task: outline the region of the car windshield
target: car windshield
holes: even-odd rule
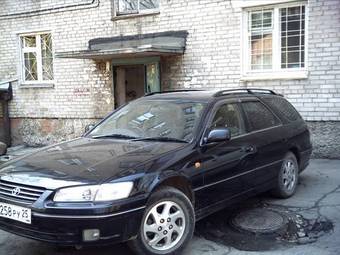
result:
[[[190,142],[193,138],[194,131],[198,123],[205,104],[201,102],[186,101],[178,99],[174,100],[149,100],[144,99],[133,101],[115,112],[88,134],[88,137],[95,138],[99,138],[108,137],[126,139],[134,139],[138,140],[143,139],[169,141],[177,141]]]

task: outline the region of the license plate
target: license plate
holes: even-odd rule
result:
[[[31,224],[31,209],[9,204],[4,203],[0,203],[0,217],[10,219],[28,224]]]

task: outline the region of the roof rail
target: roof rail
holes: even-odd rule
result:
[[[217,97],[218,97],[230,94],[238,94],[242,93],[251,94],[266,94],[279,95],[272,90],[264,89],[251,88],[251,89],[246,88],[244,89],[236,89],[222,90],[217,92],[212,96]]]
[[[192,92],[197,91],[203,91],[205,90],[193,89],[184,89],[182,90],[168,90],[156,92],[153,92],[145,94],[145,96],[149,96],[157,94],[173,93],[178,92],[189,92],[194,91]]]

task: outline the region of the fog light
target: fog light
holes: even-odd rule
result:
[[[96,229],[85,229],[87,230],[83,230],[83,241],[87,242],[96,241],[100,239],[100,230]]]

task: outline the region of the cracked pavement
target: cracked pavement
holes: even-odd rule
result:
[[[272,248],[265,251],[247,251],[229,246],[217,239],[212,238],[206,239],[197,231],[195,236],[183,255],[249,255],[266,254],[289,255],[293,254],[304,255],[333,255],[340,254],[340,160],[332,160],[314,159],[306,170],[302,173],[297,192],[293,197],[285,200],[275,199],[266,194],[249,200],[242,203],[242,205],[250,206],[259,202],[268,206],[284,208],[289,211],[300,215],[307,220],[314,221],[322,219],[332,222],[332,230],[321,233],[314,242],[305,244],[289,243],[277,246],[273,244]],[[96,247],[92,248],[85,248],[79,251],[70,248],[64,249],[58,249],[53,246],[46,244],[19,237],[0,231],[0,255],[61,255],[65,254],[70,255],[113,254],[120,254],[133,255],[123,244],[100,248]],[[215,221],[225,223],[230,207],[211,216],[197,223],[197,229],[204,227],[213,217]],[[258,242],[262,242],[259,238]]]

